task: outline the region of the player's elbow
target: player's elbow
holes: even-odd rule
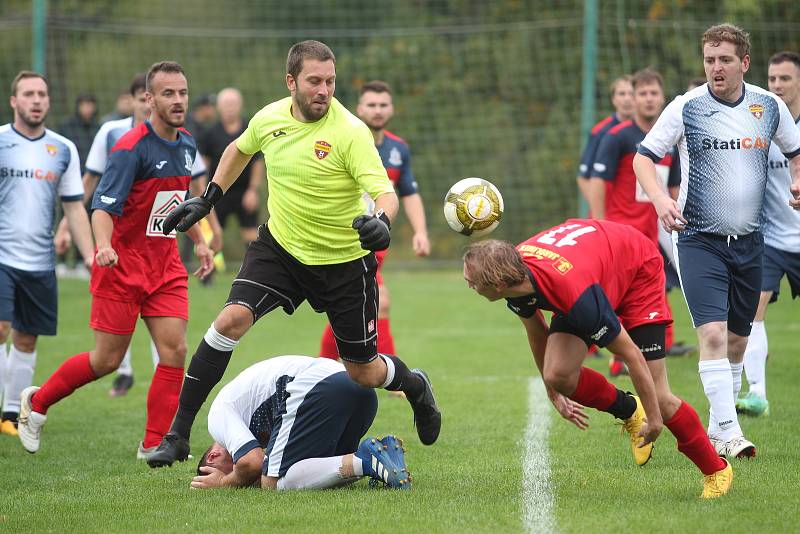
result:
[[[243,483],[240,485],[244,487],[253,485],[261,477],[263,462],[263,456],[259,458],[250,455],[246,455],[234,464],[239,480]]]

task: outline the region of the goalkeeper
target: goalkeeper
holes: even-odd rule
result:
[[[306,299],[316,312],[326,312],[335,336],[340,356],[351,379],[363,386],[404,392],[412,407],[418,436],[428,446],[437,440],[442,420],[426,373],[410,369],[398,357],[377,353],[377,320],[378,300],[375,252],[388,248],[390,240],[390,218],[397,213],[398,201],[367,127],[335,99],[335,57],[329,47],[315,40],[294,44],[288,53],[286,83],[291,95],[265,107],[253,117],[244,133],[227,147],[204,195],[179,205],[166,220],[163,229],[184,231],[206,216],[257,151],[263,152],[269,176],[268,224],[260,226],[257,240],[250,243],[223,310],[209,328],[192,359],[184,380],[178,411],[170,431],[147,461],[152,468],[187,459],[191,425],[212,388],[219,382],[240,339],[258,319],[280,306],[289,315]],[[375,200],[375,216],[367,216],[361,196],[364,191]]]

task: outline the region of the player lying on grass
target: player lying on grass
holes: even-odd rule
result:
[[[665,302],[663,261],[656,245],[633,227],[605,221],[571,219],[562,224],[539,233],[516,247],[505,241],[487,240],[471,244],[464,256],[464,277],[470,287],[492,302],[505,297],[509,308],[521,318],[537,366],[545,382],[550,400],[561,415],[581,429],[587,428],[586,406],[606,412],[621,420],[630,437],[635,462],[642,466],[650,459],[654,442],[665,424],[677,439],[678,449],[697,465],[705,476],[702,498],[713,498],[727,493],[732,482],[732,469],[727,461],[717,455],[694,409],[670,392],[665,361],[665,328],[672,320]],[[607,348],[625,361],[639,398],[616,388],[600,374],[582,365],[591,343]],[[551,323],[547,326],[540,310],[553,311]]]
[[[191,483],[191,488],[239,487],[260,486],[264,489],[326,489],[350,484],[366,476],[377,484],[400,489],[410,489],[411,485],[401,441],[390,435],[382,439],[366,438],[359,446],[359,441],[372,424],[377,410],[377,397],[373,389],[361,386],[352,381],[341,363],[328,359],[303,356],[281,356],[254,364],[221,389],[210,408],[208,416],[208,430],[215,442],[203,455],[198,466],[198,474]]]

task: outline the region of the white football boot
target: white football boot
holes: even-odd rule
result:
[[[39,451],[41,430],[47,419],[46,415],[41,414],[32,410],[31,403],[31,399],[34,393],[40,389],[38,386],[30,386],[22,391],[21,396],[20,413],[18,423],[19,438],[25,450],[32,454]]]

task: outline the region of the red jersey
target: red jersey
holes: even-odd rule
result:
[[[620,318],[627,329],[647,323],[667,323],[672,320],[665,306],[663,261],[658,248],[639,232],[628,226],[611,222],[586,219],[569,219],[562,224],[539,233],[516,247],[530,271],[534,294],[507,299],[509,308],[520,316],[531,317],[538,307],[564,317],[581,337],[590,338],[600,346],[605,346],[620,333]]]

